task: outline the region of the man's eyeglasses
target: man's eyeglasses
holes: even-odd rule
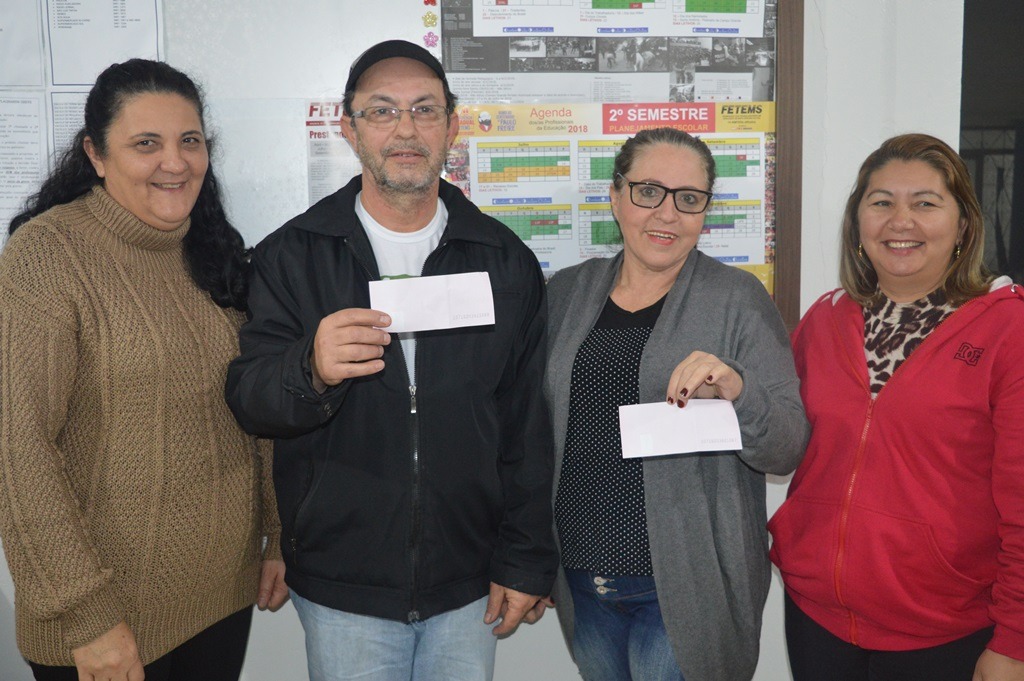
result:
[[[703,213],[708,207],[713,196],[712,192],[689,188],[670,189],[658,184],[647,182],[631,182],[621,174],[616,175],[625,180],[630,190],[630,197],[633,204],[637,206],[651,209],[658,208],[663,202],[668,194],[672,194],[675,207],[680,213],[695,214]]]
[[[437,105],[418,105],[407,109],[403,109],[395,107],[373,107],[355,112],[350,117],[354,119],[361,118],[374,127],[390,127],[397,124],[403,112],[408,112],[414,123],[423,126],[435,126],[448,118],[448,112],[445,106]]]

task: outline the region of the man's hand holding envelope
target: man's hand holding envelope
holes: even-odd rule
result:
[[[314,387],[320,392],[345,380],[377,373],[384,368],[384,347],[391,343],[391,333],[423,331],[495,324],[494,308],[489,276],[485,271],[458,274],[374,281],[369,284],[372,309],[348,308],[333,313],[322,320],[315,336],[311,361]]]
[[[392,342],[390,334],[385,330],[391,323],[390,316],[377,310],[361,308],[347,308],[330,314],[321,320],[314,340],[312,357],[310,361],[314,387],[320,392],[345,380],[380,372],[384,367],[384,347]]]

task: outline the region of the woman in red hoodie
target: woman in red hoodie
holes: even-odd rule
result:
[[[887,140],[862,165],[843,219],[841,274],[843,288],[824,295],[810,308],[792,337],[803,400],[813,430],[807,453],[791,483],[788,499],[768,525],[774,540],[770,558],[780,569],[786,588],[786,631],[791,665],[795,681],[1018,681],[1024,679],[1024,357],[1024,291],[1005,277],[994,279],[982,267],[983,219],[966,167],[960,157],[940,139],[912,133]]]

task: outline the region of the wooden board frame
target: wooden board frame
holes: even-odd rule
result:
[[[789,330],[795,328],[800,316],[800,289],[802,210],[802,139],[804,0],[778,0],[776,122],[776,222],[775,301]]]

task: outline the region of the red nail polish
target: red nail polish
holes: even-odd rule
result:
[[[711,375],[709,375],[706,380],[706,382],[710,384],[713,380],[713,376]]]
[[[667,403],[671,405],[672,404],[674,404],[674,400],[671,396],[667,398]]]
[[[685,402],[684,400],[680,400],[677,404],[678,407],[680,408],[684,408],[685,406]]]
[[[683,388],[680,392],[680,393],[684,398],[687,396],[688,392],[689,391],[685,388]]]

